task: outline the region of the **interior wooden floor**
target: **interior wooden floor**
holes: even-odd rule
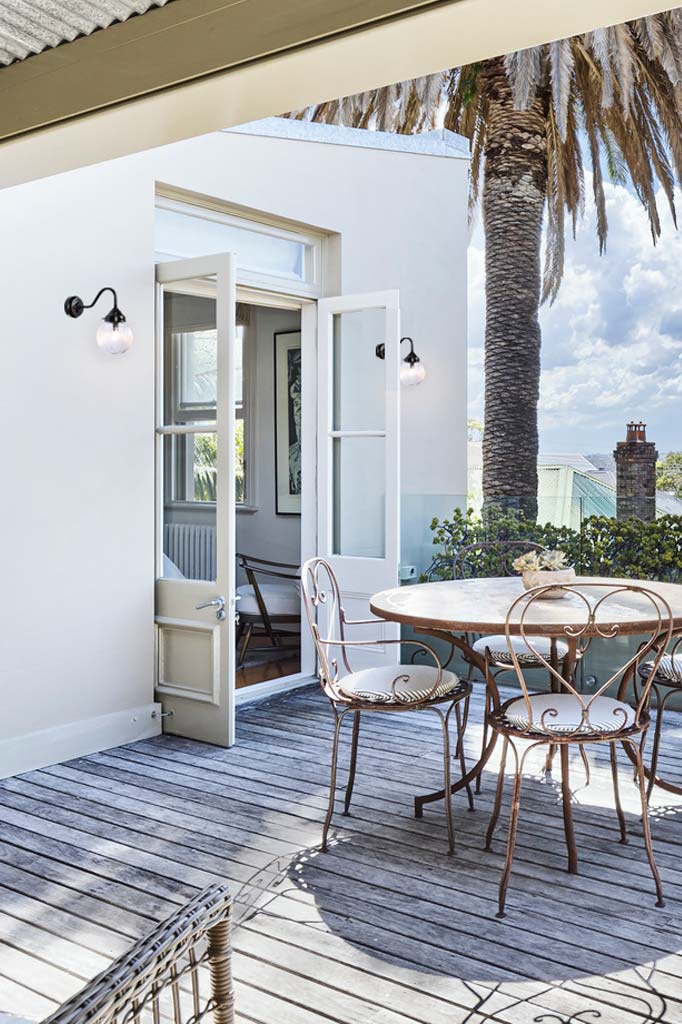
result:
[[[234,960],[238,1019],[266,1024],[485,1024],[682,1022],[682,801],[657,792],[653,801],[653,832],[668,903],[657,911],[644,851],[631,770],[622,763],[622,788],[631,836],[629,846],[619,846],[606,751],[593,755],[593,780],[587,788],[577,754],[572,763],[581,875],[567,875],[557,781],[543,780],[536,761],[525,783],[517,856],[505,921],[495,919],[497,885],[503,860],[503,829],[491,854],[481,849],[494,787],[493,769],[487,772],[474,814],[460,795],[455,804],[458,850],[449,858],[442,805],[431,805],[421,821],[412,816],[412,795],[439,786],[439,725],[434,714],[371,716],[364,721],[352,818],[336,817],[336,841],[327,855],[316,852],[325,805],[331,726],[329,707],[317,691],[302,691],[239,710],[238,743],[231,751],[164,736],[0,782],[0,1011],[40,1020],[136,939],[208,883],[228,879],[238,894]],[[682,782],[682,717],[669,717],[661,767]],[[480,702],[478,698],[466,740],[470,757],[480,744]]]
[[[242,669],[238,669],[235,675],[236,679],[236,685],[238,689],[246,687],[262,682],[283,678],[300,672],[300,656],[297,650],[291,657],[285,652],[278,658],[246,665]]]

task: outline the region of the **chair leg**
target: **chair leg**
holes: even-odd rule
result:
[[[251,639],[253,631],[253,623],[249,622],[246,626],[243,637],[242,645],[239,653],[239,657],[238,661],[239,665],[243,665],[245,661],[246,655]]]
[[[234,1018],[234,997],[231,960],[231,951],[230,934],[231,926],[230,917],[213,926],[208,933],[208,961],[212,998],[214,1003],[213,1018],[215,1024],[233,1024]]]
[[[657,899],[656,907],[665,907],[661,878],[655,861],[650,826],[647,790],[640,747],[634,742],[632,746],[635,753],[642,809],[642,822],[644,839],[647,856],[656,887]]]
[[[498,912],[496,916],[500,918],[505,917],[505,911],[506,897],[514,856],[516,837],[518,826],[523,767],[523,760],[520,761],[516,751],[513,747],[515,756],[516,768],[512,801],[506,858],[498,894]]]
[[[580,749],[580,753],[584,768],[586,777],[586,786],[590,786],[591,776],[591,771],[589,762],[585,746],[581,744],[579,748]]]
[[[613,784],[616,811],[618,819],[620,831],[620,841],[623,845],[628,843],[626,824],[625,818],[620,797],[618,773],[617,750],[617,743],[610,743],[610,754]]]
[[[360,711],[354,712],[351,752],[351,759],[344,803],[344,816],[349,816],[352,796],[353,792],[356,773],[357,756],[360,724]]]
[[[560,749],[561,772],[562,780],[562,805],[565,835],[568,854],[568,873],[573,874],[578,874],[578,863],[577,848],[573,820],[569,770],[569,745],[564,743],[559,745]]]
[[[471,694],[468,694],[464,701],[461,730],[458,722],[458,732],[457,743],[454,756],[459,757],[461,750],[460,750],[464,735],[468,722]]]
[[[449,716],[453,706],[452,704],[445,715],[437,706],[433,708],[441,721],[443,742],[443,754],[444,798],[449,848],[449,854],[455,854],[455,841],[452,808],[451,780],[450,763]]]
[[[554,758],[556,754],[557,749],[557,745],[549,743],[548,750],[546,757],[544,771],[546,775],[552,772]]]
[[[488,737],[488,715],[490,708],[490,698],[486,688],[485,704],[481,752],[481,759],[487,747]],[[480,794],[482,778],[482,772],[476,777],[475,786],[475,791],[476,795]]]
[[[487,831],[486,837],[485,850],[490,852],[497,822],[499,818],[503,795],[505,779],[505,771],[509,740],[505,737],[503,743],[500,766],[497,783],[495,800],[493,810]]]
[[[673,693],[672,689],[661,701],[659,687],[654,687],[656,695],[656,720],[654,730],[652,751],[650,763],[650,775],[647,788],[647,797],[649,800],[655,784],[660,746],[663,718],[663,714],[668,697]]]
[[[467,775],[467,766],[464,745],[465,726],[458,702],[454,705],[457,728],[457,745],[455,753],[459,755],[460,769],[463,778]],[[466,787],[469,809],[471,812],[475,809],[473,793],[469,783]],[[466,714],[466,708],[464,713]]]
[[[322,852],[326,852],[328,848],[327,837],[332,818],[334,808],[338,759],[338,751],[340,731],[343,720],[347,711],[338,712],[334,706],[335,723],[330,776],[330,785],[328,807],[323,827],[321,848]]]

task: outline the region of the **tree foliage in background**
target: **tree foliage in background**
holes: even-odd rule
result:
[[[657,463],[656,470],[656,486],[658,490],[665,491],[673,494],[678,498],[682,498],[682,452],[669,452],[664,458]]]
[[[215,434],[196,434],[194,438],[194,501],[216,502],[217,494],[217,440]],[[235,498],[238,503],[245,501],[244,429],[244,421],[240,418],[235,421]]]
[[[682,582],[682,517],[670,515],[648,522],[633,518],[624,520],[601,516],[588,517],[579,530],[538,523],[518,510],[493,510],[483,519],[470,508],[465,512],[456,508],[450,519],[433,519],[430,526],[437,551],[434,571],[428,574],[430,579],[452,579],[452,564],[460,550],[471,545],[501,541],[532,541],[545,547],[564,551],[579,574]],[[482,577],[504,575],[501,556],[483,548],[479,557],[467,555],[467,565],[473,566],[473,575]]]
[[[471,140],[471,206],[481,201],[486,242],[485,426],[483,441],[483,492],[486,503],[525,507],[531,517],[537,513],[538,407],[541,335],[538,315],[541,300],[554,300],[563,276],[566,226],[574,229],[584,209],[585,183],[583,152],[589,153],[599,249],[604,251],[608,228],[604,173],[617,183],[630,182],[648,215],[654,243],[661,230],[656,194],[658,183],[675,217],[673,193],[682,171],[682,10],[678,9],[341,99],[326,102],[292,116],[408,134],[441,125]],[[543,223],[546,227],[544,273],[540,264]]]

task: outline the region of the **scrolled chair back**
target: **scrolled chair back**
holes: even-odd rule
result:
[[[629,729],[639,729],[646,721],[650,691],[660,663],[672,638],[673,618],[670,605],[659,593],[643,585],[596,581],[588,583],[539,586],[519,596],[510,607],[505,621],[505,634],[510,657],[521,687],[522,699],[507,707],[507,717],[517,729],[534,737],[562,735],[568,737],[590,734],[606,735]],[[628,657],[594,693],[578,692],[574,673],[561,672],[561,666],[552,665],[536,645],[549,609],[557,609],[557,600],[547,601],[546,596],[550,590],[563,592],[560,606],[565,613],[567,601],[572,603],[562,637],[575,652],[574,666],[584,656],[594,639],[612,640],[622,635],[621,626],[627,619],[626,602],[637,605],[643,624],[639,634],[647,636],[635,653]],[[552,683],[552,692],[530,691],[524,672],[532,662],[545,668]],[[634,705],[626,705],[605,695],[613,687],[616,693],[625,682],[634,684]]]
[[[524,540],[498,540],[494,541],[483,541],[460,547],[452,561],[452,579],[464,579],[485,576],[510,576],[515,573],[511,563],[521,555],[532,551],[541,552],[546,550],[544,546],[535,542]]]
[[[338,580],[330,564],[325,559],[317,557],[306,560],[301,569],[301,583],[303,602],[309,627],[315,644],[318,659],[320,683],[325,694],[336,701],[344,699],[338,685],[339,667],[337,658],[330,655],[335,650],[339,651],[345,670],[351,672],[344,646],[335,647],[336,642],[345,640],[345,613],[342,606]]]

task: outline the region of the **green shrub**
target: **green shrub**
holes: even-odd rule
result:
[[[677,582],[682,580],[682,517],[667,515],[648,523],[634,518],[626,520],[597,516],[585,518],[579,531],[566,526],[557,527],[550,523],[540,524],[526,517],[522,511],[489,511],[483,518],[470,510],[455,509],[450,519],[435,519],[430,524],[434,544],[438,549],[432,568],[422,579],[446,579],[452,576],[452,561],[461,549],[474,544],[502,541],[531,541],[551,549],[563,550],[579,574],[663,580]],[[471,574],[481,577],[505,574],[499,551],[483,549],[470,563]]]

